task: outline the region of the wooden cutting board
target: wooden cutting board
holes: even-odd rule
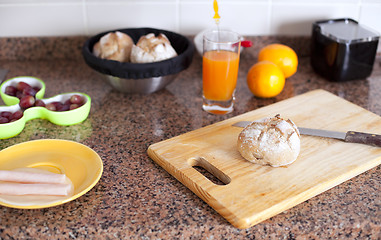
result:
[[[233,225],[238,228],[247,228],[286,210],[380,164],[381,160],[381,148],[360,144],[346,143],[339,140],[308,136],[301,136],[301,151],[297,160],[287,167],[276,168],[268,166],[262,166],[248,162],[242,158],[236,148],[237,137],[243,128],[230,126],[237,121],[251,121],[278,114],[285,118],[289,118],[301,127],[305,127],[339,131],[353,130],[381,134],[381,117],[328,92],[321,90],[315,90],[235,117],[192,131],[152,145],[148,149],[148,155],[161,166],[206,202]],[[194,166],[200,166],[208,171],[225,183],[224,185],[215,184],[198,171]]]

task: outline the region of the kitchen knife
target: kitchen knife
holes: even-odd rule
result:
[[[0,69],[0,84],[2,84],[5,79],[6,74],[7,76],[8,70],[6,69]]]
[[[315,129],[298,127],[300,134],[314,136],[339,139],[340,140],[351,143],[360,143],[378,147],[381,147],[381,135],[359,132],[352,131],[344,132],[331,131],[327,130]],[[245,127],[251,123],[250,121],[239,121],[241,122],[234,123],[233,126],[240,127],[244,128]]]

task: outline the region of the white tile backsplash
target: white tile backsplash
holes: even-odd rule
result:
[[[381,0],[367,0],[361,7],[360,12],[360,16],[361,24],[363,24],[371,29],[377,31],[380,35],[381,33]]]
[[[83,21],[83,9],[82,4],[41,4],[43,5],[36,4],[4,5],[0,4],[0,37],[27,36],[54,36],[77,35],[82,35],[86,30]]]
[[[272,0],[273,3],[284,3],[289,4],[287,3],[296,4],[294,3],[301,4],[319,4],[334,3],[343,4],[352,3],[362,3],[360,2],[364,0],[315,0],[317,1],[311,0]]]
[[[219,7],[219,14],[221,18],[219,24],[221,28],[230,29],[238,32],[243,35],[269,35],[269,27],[268,16],[269,7],[266,1],[236,2],[222,2]],[[207,28],[217,28],[213,18],[214,14],[212,5],[208,2],[200,2],[196,3],[192,2],[182,2],[180,5],[180,32],[193,35]]]
[[[0,0],[0,37],[27,36],[33,36],[92,35],[103,31],[120,28],[139,27],[151,27],[165,29],[187,35],[193,35],[204,29],[214,27],[213,14],[213,0],[74,0]],[[381,33],[381,0],[246,0],[219,0],[219,12],[221,16],[221,28],[227,28],[232,29],[244,35],[275,35],[279,34],[307,36],[311,34],[311,25],[314,21],[323,19],[349,17]]]
[[[151,3],[137,2],[115,3],[104,2],[102,3],[95,3],[91,2],[86,5],[87,24],[88,34],[93,35],[97,33],[109,30],[121,28],[149,27],[166,29],[175,31],[177,28],[177,5],[173,2],[160,3],[150,2]]]
[[[312,29],[311,27],[314,22],[321,20],[336,18],[351,18],[357,20],[359,15],[358,6],[356,3],[345,3],[339,4],[336,2],[326,2],[324,1],[319,3],[315,2],[311,4],[303,2],[304,3],[299,2],[275,3],[272,6],[270,34],[293,35],[310,35]]]

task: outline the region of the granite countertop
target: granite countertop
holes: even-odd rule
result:
[[[255,46],[242,51],[235,109],[233,113],[223,116],[211,115],[201,110],[202,100],[201,96],[202,78],[201,58],[196,52],[191,67],[184,71],[165,89],[149,95],[125,94],[115,91],[103,81],[102,76],[88,67],[81,56],[81,47],[87,37],[64,37],[60,38],[0,38],[0,68],[10,69],[7,78],[24,75],[34,76],[43,80],[46,85],[45,98],[61,93],[76,91],[86,93],[92,97],[91,111],[87,120],[80,124],[71,126],[57,126],[45,120],[37,119],[29,121],[20,135],[0,141],[0,150],[21,142],[38,139],[65,139],[80,142],[96,151],[103,160],[104,172],[98,184],[86,194],[75,200],[55,207],[31,210],[16,209],[0,206],[0,239],[92,239],[97,238],[114,239],[125,238],[148,239],[375,239],[381,239],[381,166],[374,168],[298,205],[243,231],[234,227],[198,197],[147,156],[147,148],[152,144],[261,107],[316,89],[324,89],[381,116],[381,57],[377,56],[372,75],[366,79],[339,83],[330,82],[315,74],[310,65],[308,37],[251,37]],[[300,63],[297,73],[288,79],[282,93],[275,98],[261,99],[253,97],[246,85],[246,73],[255,62],[260,48],[272,42],[282,42],[294,48],[298,54]]]

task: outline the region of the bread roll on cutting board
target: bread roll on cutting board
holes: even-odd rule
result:
[[[254,163],[276,167],[288,165],[294,162],[298,157],[300,150],[300,134],[295,124],[290,120],[281,118],[279,114],[271,118],[266,118],[253,122],[243,129],[243,130],[239,135],[237,144],[240,154],[247,160]]]

